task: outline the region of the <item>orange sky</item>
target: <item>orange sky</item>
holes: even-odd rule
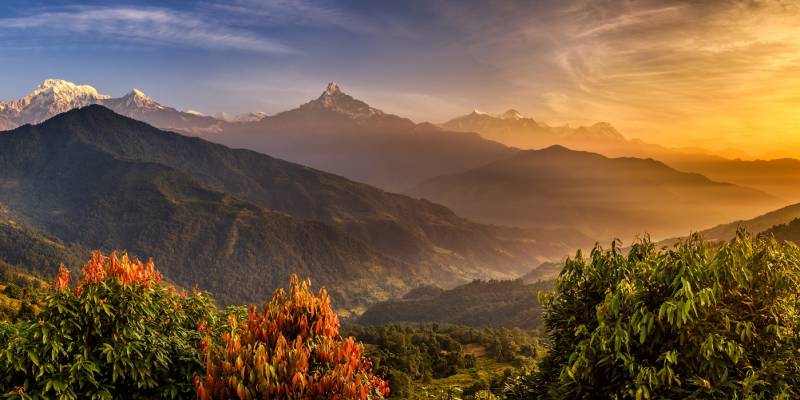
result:
[[[139,0],[116,6],[87,0],[70,1],[71,6],[55,6],[44,0],[10,0],[0,2],[0,56],[5,74],[0,74],[1,100],[21,97],[46,78],[59,78],[91,84],[106,93],[121,94],[136,86],[166,105],[209,113],[262,111],[270,114],[290,109],[318,95],[328,81],[338,81],[346,91],[376,107],[419,121],[443,122],[476,109],[499,114],[511,107],[547,124],[610,122],[628,137],[671,146],[700,146],[715,150],[732,148],[731,155],[774,156],[800,154],[800,0],[516,0],[473,2],[429,0],[332,2],[315,0],[232,0],[227,6],[210,2],[166,2]]]
[[[555,43],[551,55],[565,76],[549,87],[543,87],[538,77],[530,77],[531,88],[545,89],[542,99],[520,100],[520,107],[548,122],[587,122],[598,120],[613,122],[626,136],[673,146],[699,146],[718,150],[734,147],[733,156],[743,151],[752,156],[800,156],[800,2],[760,1],[711,1],[707,2],[617,2],[625,5],[617,9],[592,8],[587,2],[563,13],[561,23],[553,25],[552,37]],[[524,76],[525,61],[504,67],[508,76]],[[529,35],[542,35],[541,29],[531,28]],[[540,62],[533,55],[527,63]]]

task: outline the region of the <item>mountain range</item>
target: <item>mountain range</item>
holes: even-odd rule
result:
[[[781,200],[757,190],[713,181],[701,175],[677,171],[660,162],[650,159],[626,158],[610,158],[594,153],[570,150],[562,146],[552,146],[545,149],[521,151],[508,158],[457,174],[442,176],[422,183],[407,194],[446,205],[462,215],[481,222],[532,227],[569,227],[581,229],[590,236],[606,241],[615,237],[626,239],[647,233],[657,237],[685,234],[692,228],[710,226],[745,216],[756,215],[784,204]]]
[[[523,115],[514,108],[498,115],[475,111],[440,124],[445,129],[462,132],[477,132],[483,137],[522,149],[538,149],[556,145],[560,145],[574,149],[599,153],[611,157],[625,157],[652,158],[667,162],[674,160],[716,160],[722,158],[707,149],[698,148],[667,147],[642,141],[637,139],[628,139],[611,124],[607,122],[598,122],[588,126],[552,126]]]
[[[238,148],[247,148],[337,174],[391,191],[403,191],[426,179],[443,174],[458,172],[515,154],[516,149],[483,138],[475,134],[448,131],[429,123],[417,124],[408,119],[384,112],[347,94],[333,81],[319,97],[294,109],[263,118],[257,121],[226,125],[222,133],[206,136],[207,139]]]
[[[338,303],[351,310],[398,295],[418,285],[432,281],[447,286],[477,278],[511,278],[527,271],[540,262],[592,244],[592,239],[570,229],[520,229],[478,224],[465,220],[443,206],[390,193],[348,179],[246,150],[235,150],[197,138],[160,130],[102,107],[95,105],[65,112],[38,125],[26,125],[0,135],[0,201],[22,225],[65,242],[103,250],[124,249],[136,255],[155,257],[161,271],[180,285],[213,291],[223,303],[261,301],[284,282],[293,271],[331,289]]]
[[[728,159],[706,149],[668,147],[627,138],[610,124],[603,122],[577,127],[548,125],[512,109],[498,115],[475,111],[439,125],[425,123],[417,124],[407,119],[384,112],[348,95],[333,81],[320,97],[292,110],[270,116],[258,111],[237,115],[217,113],[212,117],[188,110],[182,111],[163,105],[135,89],[121,98],[112,98],[87,85],[77,85],[63,80],[49,79],[24,98],[0,104],[0,130],[13,128],[28,123],[38,123],[70,109],[91,104],[101,104],[119,113],[163,129],[201,136],[209,140],[239,148],[247,148],[330,172],[393,191],[403,191],[437,176],[462,172],[509,156],[519,149],[537,149],[559,144],[573,149],[595,152],[610,157],[653,158],[681,171],[700,173],[714,180],[756,188],[791,202],[800,201],[800,160],[790,159],[764,160]]]
[[[48,79],[38,86],[28,95],[20,99],[7,102],[0,102],[0,129],[11,129],[26,124],[35,124],[40,123],[60,113],[93,104],[99,104],[111,109],[120,114],[143,121],[163,129],[194,133],[220,132],[222,121],[193,112],[180,111],[160,104],[139,90],[134,89],[122,97],[116,98],[100,93],[93,87],[88,85],[77,85],[71,82],[55,79]]]
[[[24,243],[71,265],[90,249],[124,249],[138,255],[155,257],[161,269],[179,285],[212,290],[223,303],[259,301],[294,271],[330,288],[344,312],[359,312],[372,303],[396,297],[419,285],[453,286],[473,279],[525,277],[528,282],[553,278],[563,257],[614,237],[628,238],[648,232],[656,237],[684,235],[688,230],[749,217],[786,203],[762,191],[723,182],[740,180],[771,193],[790,185],[800,169],[793,160],[757,161],[726,160],[712,155],[678,158],[688,172],[696,168],[724,176],[722,165],[737,165],[737,171],[720,180],[680,171],[654,159],[614,158],[555,145],[541,150],[520,150],[480,136],[516,124],[564,143],[620,143],[632,150],[639,142],[627,140],[607,122],[576,128],[552,128],[511,110],[497,117],[477,112],[439,126],[391,115],[347,94],[334,82],[317,98],[294,109],[270,116],[257,113],[235,117],[219,114],[220,119],[164,106],[135,89],[119,99],[98,93],[94,88],[50,79],[25,98],[0,104],[0,129],[18,127],[0,136],[0,205],[3,243]],[[32,273],[53,274],[54,263],[22,256],[6,262],[28,265]],[[768,219],[773,225],[790,221],[783,217]],[[404,191],[407,195],[392,194],[383,190]]]
[[[513,146],[525,149],[548,147],[554,144],[561,144],[567,146],[574,146],[594,142],[598,144],[613,143],[621,143],[627,139],[609,123],[599,122],[593,125],[574,128],[568,126],[554,127],[524,116],[518,110],[510,109],[499,115],[494,115],[476,110],[466,115],[455,118],[440,125],[446,129],[464,132],[476,132],[487,138]]]
[[[512,109],[498,115],[476,111],[440,124],[445,129],[469,133],[476,132],[488,139],[523,149],[538,149],[555,145],[562,145],[572,149],[594,152],[610,157],[630,157],[655,159],[681,171],[700,173],[714,180],[756,188],[791,202],[800,201],[800,174],[800,160],[788,158],[769,160],[730,159],[703,148],[669,147],[642,141],[638,139],[628,139],[609,123],[601,122],[588,126],[551,126],[524,115]],[[743,152],[740,157],[749,158]],[[730,148],[725,154],[731,154]]]

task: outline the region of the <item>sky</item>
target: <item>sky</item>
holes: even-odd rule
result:
[[[249,0],[209,1],[71,1],[3,0],[0,6],[0,101],[22,97],[47,77],[94,85],[102,93],[119,96],[136,87],[166,105],[208,113],[262,111],[270,114],[289,109],[320,95],[328,81],[337,81],[343,90],[383,110],[421,121],[442,122],[475,109],[499,114],[510,107],[548,124],[585,124],[607,120],[626,136],[671,146],[696,146],[757,156],[800,155],[800,2],[785,0],[631,1],[583,0],[535,1],[452,1],[430,0],[388,1]]]

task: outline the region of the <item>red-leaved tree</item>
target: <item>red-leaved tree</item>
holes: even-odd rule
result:
[[[363,346],[351,338],[342,338],[339,334],[340,323],[330,304],[328,293],[323,289],[315,296],[311,291],[309,282],[292,275],[288,292],[282,289],[277,290],[270,301],[264,304],[262,313],[251,307],[246,320],[242,321],[231,315],[219,342],[215,342],[209,331],[201,343],[201,353],[206,366],[206,375],[195,379],[195,386],[199,400],[220,399],[366,399],[382,399],[390,393],[388,383],[371,372],[371,361],[363,355]]]

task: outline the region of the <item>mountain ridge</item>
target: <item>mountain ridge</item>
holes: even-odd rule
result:
[[[388,193],[359,183],[247,150],[235,150],[197,138],[159,130],[95,104],[62,114],[39,125],[27,125],[0,136],[0,183],[4,188],[0,200],[26,217],[28,222],[50,234],[94,248],[126,248],[136,254],[154,256],[168,275],[187,288],[197,283],[220,294],[222,301],[255,301],[282,283],[289,271],[304,274],[327,286],[347,307],[358,307],[396,295],[429,279],[456,284],[477,277],[514,277],[546,255],[558,256],[590,241],[579,235],[548,239],[548,232],[487,226],[466,221],[442,206]],[[223,274],[213,272],[222,267],[234,269]],[[189,262],[199,270],[187,270]],[[263,277],[264,270],[275,272]]]
[[[176,130],[191,133],[211,133],[220,131],[222,122],[212,117],[200,115],[164,106],[137,89],[133,89],[121,97],[117,98],[100,93],[91,85],[77,85],[69,81],[57,79],[47,79],[29,94],[19,99],[0,103],[0,129],[10,129],[27,124],[38,124],[60,113],[94,104],[103,105],[121,114],[138,119],[165,129]]]
[[[751,213],[755,214],[780,205],[780,200],[756,190],[711,180],[700,174],[680,172],[659,161],[629,157],[610,158],[596,153],[572,150],[559,144],[540,150],[523,150],[510,157],[456,174],[437,177],[421,184],[407,193],[418,198],[425,198],[448,206],[458,213],[486,223],[513,224],[520,226],[582,226],[586,233],[603,240],[649,233],[655,236],[667,235],[671,232],[686,230],[705,221],[722,222]]]
[[[256,121],[225,125],[223,133],[203,136],[209,140],[239,148],[247,148],[329,172],[392,191],[403,191],[426,179],[446,173],[453,173],[513,154],[517,150],[499,143],[485,139],[474,133],[470,134],[449,131],[428,123],[417,124],[406,118],[383,112],[343,92],[340,86],[332,82],[319,97],[292,109]]]

